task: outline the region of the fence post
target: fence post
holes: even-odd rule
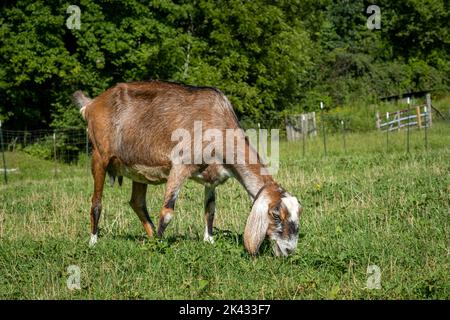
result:
[[[287,116],[285,116],[285,122],[286,132],[286,136],[288,141],[291,141],[289,126],[289,121]]]
[[[410,97],[407,97],[407,101],[408,107],[407,116],[408,120],[407,125],[407,152],[409,155],[410,151]]]
[[[345,121],[343,120],[341,120],[342,129],[343,137],[344,152],[345,154],[347,153],[346,146],[345,128]]]
[[[313,130],[314,130],[312,135],[315,136],[317,136],[316,119],[316,116],[315,112],[312,112],[313,126]]]
[[[322,129],[323,133],[324,149],[324,155],[327,156],[326,141],[325,123],[323,114],[323,110],[324,106],[323,102],[320,102],[321,114]]]
[[[53,135],[53,143],[54,159],[54,175],[56,178],[57,172],[57,162],[56,145],[56,133],[54,130]]]
[[[381,128],[381,121],[380,116],[378,110],[376,113],[376,128],[379,129]]]
[[[390,127],[391,126],[387,125],[386,134],[386,150],[388,154],[389,152],[389,135]],[[386,114],[387,123],[389,123],[389,119],[390,115],[388,111]]]
[[[302,133],[303,149],[303,157],[305,157],[305,142],[307,131],[306,133],[307,129],[307,126],[305,126],[305,116],[306,115],[302,114]]]
[[[419,106],[417,106],[416,109],[417,124],[419,129],[419,131],[422,127],[421,110],[421,107]]]
[[[425,125],[424,129],[425,133],[425,149],[428,150],[428,138],[427,134],[428,120],[428,108],[426,105],[424,108],[424,117]]]
[[[3,167],[4,177],[5,184],[9,183],[8,182],[7,177],[7,170],[5,157],[4,150],[3,134],[2,129],[2,123],[0,119],[0,141],[2,152]]]
[[[431,128],[432,122],[432,109],[431,96],[428,92],[428,94],[426,94],[426,100],[427,108],[429,113],[427,117],[428,117],[428,123]]]

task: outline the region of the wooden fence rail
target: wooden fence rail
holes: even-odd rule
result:
[[[316,121],[315,112],[311,112],[305,114],[293,115],[285,118],[286,132],[288,141],[300,140],[309,136],[317,136]]]
[[[395,111],[396,112],[386,113],[386,120],[384,123],[382,120],[379,113],[377,111],[377,116],[376,125],[379,130],[388,130],[390,131],[399,130],[402,128],[410,126],[411,127],[416,126],[420,129],[426,127],[431,127],[432,123],[432,115],[431,110],[428,106],[425,105],[421,106],[417,106],[413,108]]]

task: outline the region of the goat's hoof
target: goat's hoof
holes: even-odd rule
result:
[[[205,234],[204,237],[204,241],[209,243],[214,244],[214,241],[213,236],[209,235],[210,234]]]
[[[90,240],[89,243],[89,247],[94,247],[96,245],[98,237],[97,234],[91,234]]]

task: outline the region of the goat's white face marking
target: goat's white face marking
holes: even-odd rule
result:
[[[280,210],[286,210],[287,214],[286,218],[282,222],[281,220],[277,223],[276,228],[271,235],[271,239],[275,241],[273,248],[276,255],[279,256],[286,256],[291,253],[297,248],[298,238],[299,215],[300,213],[300,205],[296,197],[290,196],[292,195],[288,195],[280,199],[285,208],[281,208]]]
[[[299,216],[300,205],[296,197],[288,195],[290,196],[282,198],[283,203],[286,207],[289,213],[289,220],[298,224]]]
[[[98,235],[96,234],[91,234],[90,240],[89,242],[89,246],[91,247],[95,246],[96,242],[97,244]]]

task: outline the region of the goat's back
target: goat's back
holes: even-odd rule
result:
[[[101,154],[108,154],[108,157],[116,156],[126,163],[138,163],[150,165],[165,165],[170,163],[170,152],[178,141],[172,141],[172,133],[179,129],[185,129],[194,137],[194,122],[201,123],[203,131],[209,128],[219,129],[225,137],[225,129],[239,129],[239,124],[229,101],[219,90],[207,87],[194,87],[174,83],[158,81],[144,82],[120,83],[104,92],[90,103],[86,111],[86,115],[92,142]]]

